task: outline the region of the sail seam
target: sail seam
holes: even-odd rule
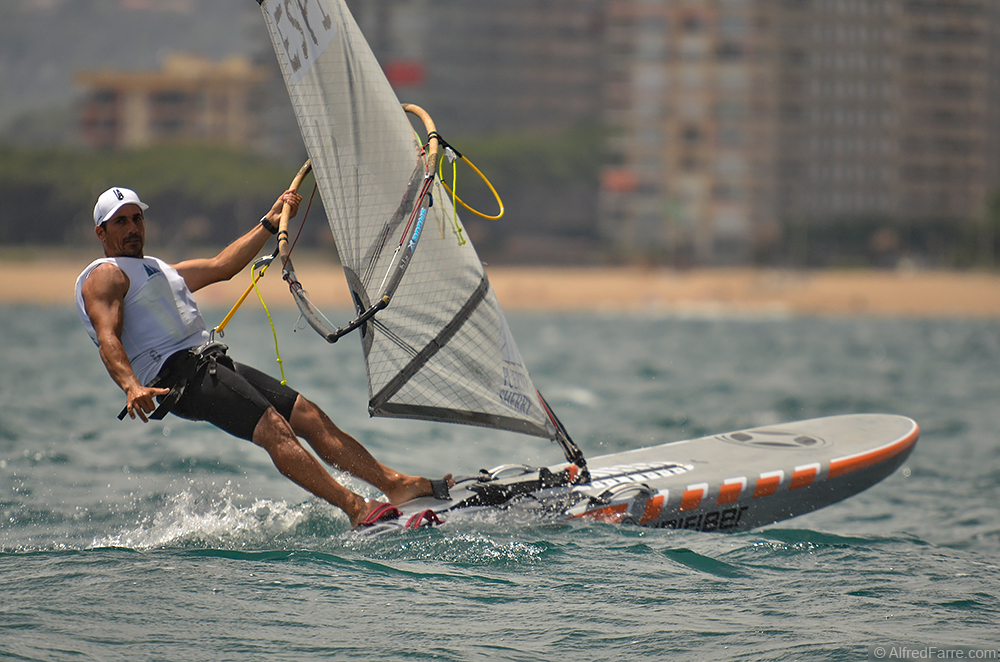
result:
[[[485,274],[477,287],[449,323],[391,380],[371,399],[369,409],[373,412],[377,411],[411,379],[438,351],[443,348],[465,323],[479,304],[484,298],[490,286]]]
[[[418,354],[417,350],[404,340],[397,334],[391,330],[382,322],[377,319],[373,319],[372,322],[374,327],[378,329],[384,336],[395,344],[401,349],[414,357]]]

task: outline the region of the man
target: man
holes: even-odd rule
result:
[[[146,423],[151,412],[159,419],[167,407],[176,415],[195,420],[206,420],[235,435],[252,441],[266,450],[281,473],[315,495],[344,510],[354,527],[371,525],[377,521],[400,517],[394,505],[422,495],[445,495],[451,482],[450,473],[441,482],[405,475],[380,464],[357,440],[337,427],[317,406],[270,376],[229,359],[220,344],[207,345],[210,337],[192,294],[210,284],[232,278],[253,259],[275,232],[284,203],[289,204],[294,217],[302,198],[292,190],[282,194],[259,224],[212,258],[187,260],[172,266],[144,254],[146,206],[130,188],[114,187],[101,194],[94,209],[95,231],[106,256],[93,262],[78,276],[75,299],[84,325],[97,346],[109,374],[126,395],[125,413]],[[388,497],[390,504],[364,498],[339,484],[301,444],[297,436],[303,437],[323,460],[375,486]],[[425,520],[436,520],[430,511],[412,519],[408,524],[417,527]]]

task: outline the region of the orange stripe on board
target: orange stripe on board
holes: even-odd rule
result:
[[[679,509],[679,511],[684,511],[696,509],[700,506],[701,502],[707,491],[707,483],[691,485],[684,491]]]
[[[640,524],[644,524],[659,517],[665,501],[665,495],[657,495],[647,501],[644,512],[639,521]]]
[[[828,478],[832,478],[881,463],[895,456],[911,447],[917,440],[919,436],[919,427],[914,422],[914,428],[909,434],[897,441],[872,450],[854,455],[831,460]]]
[[[820,466],[817,462],[812,464],[797,466],[793,472],[789,488],[789,490],[797,489],[812,484],[818,474]]]
[[[608,506],[584,513],[577,517],[592,519],[599,522],[610,523],[619,523],[628,509],[629,504],[627,503]]]
[[[716,503],[720,505],[736,502],[745,487],[746,481],[745,477],[736,478],[726,479],[720,489],[719,495]]]
[[[783,477],[783,471],[779,470],[774,472],[762,473],[757,480],[755,490],[752,496],[755,498],[774,494],[777,490]]]

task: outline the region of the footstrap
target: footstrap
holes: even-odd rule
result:
[[[412,516],[407,522],[405,528],[410,529],[417,529],[423,526],[430,526],[443,524],[445,522],[432,509],[427,509]]]
[[[447,479],[441,478],[443,479],[428,479],[431,485],[433,497],[439,500],[451,500],[450,490]]]
[[[371,527],[380,522],[398,519],[402,513],[395,507],[388,503],[382,503],[367,514],[358,524],[355,529],[361,529]]]

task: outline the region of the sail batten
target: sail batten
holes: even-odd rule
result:
[[[456,315],[441,331],[437,336],[420,351],[416,353],[408,364],[388,383],[371,400],[370,406],[376,410],[400,390],[405,383],[410,379],[439,351],[445,347],[448,342],[468,319],[474,309],[483,299],[489,287],[488,280],[484,277],[479,285]],[[392,335],[398,338],[398,333]]]
[[[485,414],[481,412],[465,411],[450,409],[441,409],[432,407],[400,404],[388,404],[374,410],[370,407],[370,411],[375,415],[392,418],[404,418],[433,421],[445,421],[514,432],[537,436],[549,436],[524,420],[519,418]]]
[[[436,156],[426,153],[379,65],[342,0],[261,0],[261,7],[302,134],[351,295],[359,315],[387,301],[372,319],[359,317],[359,335],[367,369],[370,413],[376,416],[403,417],[484,426],[555,439],[560,434],[537,394],[473,245],[445,229],[461,222],[440,182],[435,181]]]

